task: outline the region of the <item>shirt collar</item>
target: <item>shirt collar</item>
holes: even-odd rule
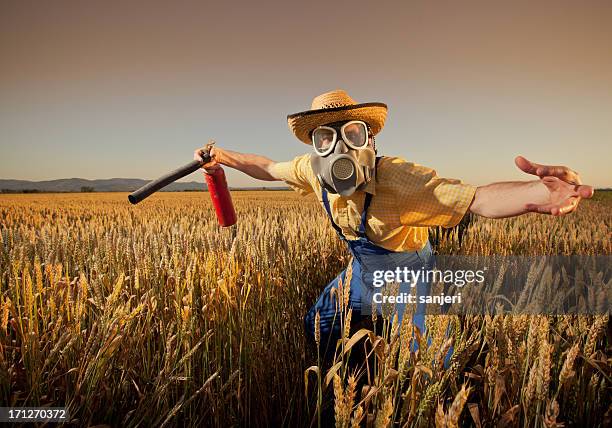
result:
[[[375,186],[376,178],[376,172],[375,172],[370,181],[364,186],[363,190],[367,193],[374,195],[376,194],[376,184]]]

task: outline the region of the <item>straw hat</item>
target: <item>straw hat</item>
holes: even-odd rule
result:
[[[314,98],[311,105],[311,110],[291,114],[287,116],[288,126],[298,139],[307,144],[312,144],[310,137],[310,133],[318,126],[328,123],[349,120],[362,120],[370,126],[373,136],[380,132],[384,125],[387,113],[387,105],[379,102],[363,103],[359,104],[354,100],[343,90],[335,90],[320,95]]]

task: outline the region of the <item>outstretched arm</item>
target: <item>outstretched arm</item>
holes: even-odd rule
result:
[[[223,149],[213,146],[210,152],[213,161],[203,165],[203,169],[211,171],[219,167],[219,165],[224,165],[238,170],[256,179],[267,181],[280,181],[281,179],[275,176],[273,168],[276,162],[263,156],[252,154],[241,153]],[[201,154],[203,147],[194,151],[194,160],[203,161]]]
[[[579,174],[564,166],[549,166],[533,163],[520,156],[515,159],[516,165],[525,172],[540,177],[538,180],[522,182],[504,182],[494,183],[477,188],[474,198],[469,208],[470,212],[490,218],[500,218],[516,216],[530,212],[534,212],[558,216],[570,213],[576,209],[581,199],[592,197],[594,191],[592,187],[587,185],[582,185]]]

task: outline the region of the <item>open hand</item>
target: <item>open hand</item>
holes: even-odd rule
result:
[[[527,173],[538,176],[549,192],[549,202],[541,204],[527,204],[526,208],[528,211],[554,215],[557,216],[567,214],[574,211],[582,198],[591,198],[594,192],[593,186],[583,185],[578,173],[565,166],[553,166],[534,163],[521,156],[515,157],[515,162],[518,168]]]

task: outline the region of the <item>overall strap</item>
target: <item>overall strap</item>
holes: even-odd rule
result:
[[[364,208],[361,215],[361,221],[358,232],[359,236],[363,238],[367,238],[366,232],[367,218],[367,211],[370,205],[372,197],[372,194],[368,193],[366,193],[364,204]]]
[[[346,240],[345,236],[343,234],[341,229],[334,221],[332,215],[328,198],[328,194],[326,189],[322,187],[322,198],[324,206],[327,212],[332,225],[342,240]]]
[[[367,239],[366,231],[367,221],[367,212],[372,200],[372,194],[366,192],[366,195],[364,203],[364,207],[363,211],[361,215],[361,221],[358,233],[360,237]],[[375,169],[375,174],[377,173],[377,169],[379,161],[382,157],[376,157],[375,164],[376,168]]]

